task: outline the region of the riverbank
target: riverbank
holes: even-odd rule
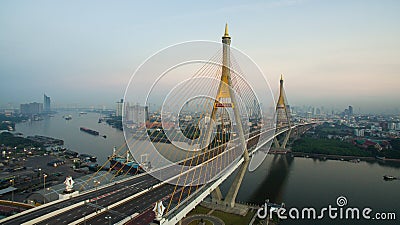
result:
[[[293,157],[297,157],[314,158],[324,160],[344,160],[348,161],[353,160],[357,160],[357,159],[365,161],[373,161],[378,160],[374,157],[369,157],[355,156],[339,155],[321,154],[304,153],[300,152],[291,152],[291,154]]]
[[[361,149],[357,147],[351,143],[344,141],[336,139],[316,138],[306,136],[294,141],[291,147],[292,152],[297,152],[309,154],[320,154],[333,155],[346,156],[369,157],[375,157],[374,151],[365,149]]]
[[[285,155],[290,155],[294,157],[310,158],[314,159],[325,160],[337,160],[346,161],[359,162],[354,160],[373,162],[377,161],[382,162],[396,162],[400,163],[400,159],[386,158],[378,158],[370,156],[371,157],[365,156],[360,156],[342,155],[322,154],[314,153],[298,152],[294,152],[290,150],[277,150],[271,149],[268,154]]]
[[[389,145],[384,148],[379,148],[371,146],[367,148],[361,147],[357,145],[349,140],[345,141],[336,139],[331,139],[311,137],[305,137],[302,138],[295,141],[294,142],[291,147],[292,151],[291,152],[294,156],[299,157],[308,157],[322,159],[344,160],[348,160],[381,161],[400,162],[400,150],[397,149],[397,144],[393,147]],[[387,141],[387,143],[391,143],[392,141]]]
[[[6,150],[11,149],[21,151],[27,148],[36,148],[40,149],[44,147],[43,143],[37,142],[39,141],[32,139],[34,138],[27,138],[17,135],[12,134],[14,133],[7,132],[3,132],[1,133],[0,134],[0,141],[2,150]]]

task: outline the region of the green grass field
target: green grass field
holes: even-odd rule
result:
[[[248,225],[254,215],[255,212],[251,211],[248,212],[246,216],[242,216],[223,212],[219,211],[215,210],[217,211],[212,212],[211,215],[219,218],[224,221],[225,225]],[[197,206],[196,208],[191,211],[188,215],[202,214],[206,214],[211,211],[211,210],[202,206]],[[197,225],[198,221],[196,223],[192,223],[196,221],[194,221],[189,224],[191,225]]]

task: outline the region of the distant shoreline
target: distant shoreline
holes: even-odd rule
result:
[[[392,162],[396,162],[400,163],[400,159],[390,158],[380,159],[375,158],[377,157],[356,156],[338,155],[323,154],[313,153],[298,152],[294,152],[290,150],[271,150],[270,149],[269,154],[280,154],[284,155],[288,154],[293,156],[294,157],[300,157],[317,159],[326,160],[346,160],[346,161],[359,159],[363,161],[381,161],[386,162],[384,161]]]

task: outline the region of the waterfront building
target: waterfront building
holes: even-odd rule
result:
[[[143,123],[148,120],[148,107],[139,105],[140,104],[130,105],[127,101],[125,104],[125,114],[124,114],[126,122],[135,124],[139,124]]]
[[[32,102],[34,103],[21,104],[20,107],[20,111],[22,114],[31,115],[35,114],[39,114],[43,112],[43,105],[42,103]]]
[[[123,99],[119,100],[121,101],[116,102],[117,106],[116,107],[116,116],[122,116],[123,110]]]
[[[51,111],[51,101],[50,97],[45,94],[44,94],[43,109],[44,112],[47,113]]]

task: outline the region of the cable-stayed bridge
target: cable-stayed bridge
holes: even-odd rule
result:
[[[147,117],[142,130],[139,129],[127,135],[127,144],[132,153],[146,158],[142,163],[126,168],[126,164],[111,163],[111,168],[119,174],[127,175],[127,178],[100,186],[101,180],[88,179],[87,183],[96,182],[96,188],[69,195],[65,198],[28,210],[2,220],[0,224],[167,224],[177,224],[197,205],[210,195],[213,203],[234,209],[238,192],[251,159],[263,146],[273,144],[276,149],[285,149],[291,136],[304,132],[316,123],[306,123],[296,124],[292,122],[283,86],[283,80],[281,76],[279,97],[275,107],[275,114],[269,122],[264,117],[256,95],[250,86],[246,83],[230,50],[231,36],[230,38],[227,25],[222,40],[222,52],[217,53],[214,60],[222,63],[211,63],[201,68],[189,82],[182,86],[173,99],[167,106],[173,106],[172,102],[178,102],[191,91],[198,95],[185,101],[178,114],[188,116],[190,112],[196,112],[196,118],[191,118],[185,121],[196,121],[192,123],[186,123],[184,129],[168,131],[165,126],[170,122],[159,123]],[[235,170],[239,170],[227,195],[223,197],[219,187]],[[185,139],[189,147],[183,151],[169,147],[175,141]],[[110,157],[110,161],[118,155],[129,154],[121,147]],[[264,126],[247,127],[250,120],[255,124],[264,124]],[[198,93],[207,89],[213,98]],[[148,149],[154,147],[161,156],[157,156]],[[177,118],[176,122],[181,126],[186,122]],[[156,210],[161,203],[166,210]],[[162,164],[163,160],[174,162],[171,164]],[[213,81],[206,85],[201,79]],[[145,167],[153,168],[143,173]]]

